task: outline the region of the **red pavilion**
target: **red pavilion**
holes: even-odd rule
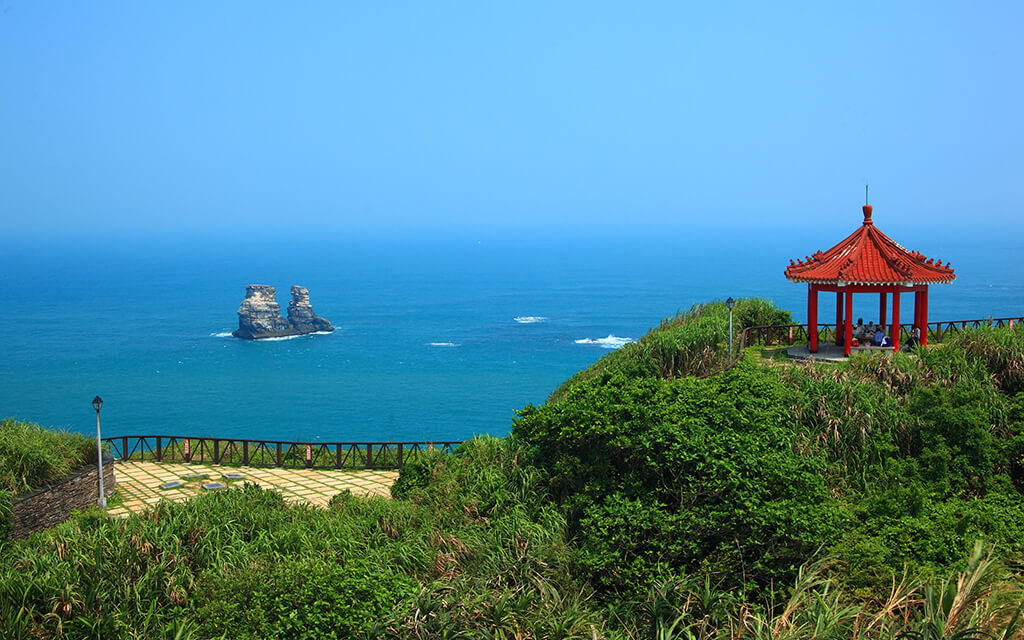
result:
[[[866,204],[863,208],[864,219],[861,227],[826,252],[818,252],[802,261],[790,263],[785,272],[787,280],[808,283],[808,321],[809,351],[818,351],[818,293],[823,291],[836,293],[836,344],[843,343],[846,356],[850,354],[852,339],[852,305],[854,293],[878,293],[880,298],[879,323],[890,338],[894,350],[899,350],[900,293],[915,292],[914,325],[920,329],[922,346],[927,343],[928,284],[950,283],[956,277],[950,265],[929,259],[916,251],[910,252],[880,231],[872,222],[872,207]],[[892,294],[892,321],[887,323],[887,298]]]

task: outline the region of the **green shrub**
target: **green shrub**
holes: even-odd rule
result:
[[[13,495],[8,489],[0,488],[0,544],[2,544],[10,530],[13,503],[12,505]]]
[[[96,463],[96,441],[79,434],[49,430],[33,423],[4,418],[0,423],[0,488],[5,488],[16,494],[62,479],[75,469],[91,462]]]
[[[416,582],[408,576],[385,571],[362,558],[322,556],[303,554],[293,558],[281,558],[272,562],[251,565],[213,574],[202,584],[196,618],[206,621],[203,625],[205,631],[216,634],[227,632],[228,637],[242,639],[287,639],[362,638],[375,622],[391,612],[397,602],[410,598],[416,591]]]
[[[746,362],[719,377],[663,380],[606,374],[572,387],[559,402],[522,411],[514,427],[514,436],[533,447],[537,462],[545,469],[552,492],[567,514],[570,530],[593,580],[606,590],[636,594],[648,586],[644,576],[653,576],[661,564],[673,571],[709,571],[724,577],[726,584],[765,588],[786,578],[820,546],[835,541],[842,519],[839,507],[829,498],[822,457],[794,452],[801,432],[791,427],[789,392],[770,370]]]

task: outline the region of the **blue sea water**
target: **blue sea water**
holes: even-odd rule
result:
[[[95,431],[91,397],[102,395],[104,435],[155,434],[339,441],[438,440],[508,434],[517,408],[542,402],[559,383],[627,339],[636,339],[664,318],[695,303],[732,296],[766,296],[805,320],[806,286],[788,283],[781,274],[787,262],[842,239],[807,231],[772,234],[761,231],[644,232],[612,229],[555,234],[387,233],[349,235],[311,231],[276,235],[246,234],[24,237],[0,239],[0,414],[88,433]],[[1014,242],[936,235],[911,247],[954,263],[959,280],[932,290],[930,320],[1020,315],[1024,310],[1024,274]],[[293,283],[308,287],[314,309],[339,329],[331,334],[251,343],[230,338],[246,283],[275,285],[283,310]],[[856,297],[855,314],[870,320],[878,297]],[[913,309],[908,295],[902,308]]]

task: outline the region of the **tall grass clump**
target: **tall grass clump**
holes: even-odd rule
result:
[[[77,468],[96,461],[96,441],[76,433],[48,429],[34,423],[6,418],[0,421],[0,488],[17,493],[37,488],[61,479]]]

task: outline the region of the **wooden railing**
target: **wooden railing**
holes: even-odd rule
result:
[[[411,458],[432,450],[451,453],[462,441],[414,442],[338,442],[332,443],[175,436],[122,436],[103,438],[110,453],[119,461],[147,461],[303,468],[364,469],[398,469]]]
[[[760,345],[767,346],[800,344],[808,341],[807,324],[790,324],[749,327],[743,330],[740,337],[740,350],[748,346]],[[942,321],[928,324],[928,342],[941,342],[943,338],[951,333],[957,333],[965,329],[985,327],[1012,327],[1024,322],[1024,317],[1006,317],[968,320]],[[834,342],[836,329],[834,324],[818,324],[819,343]],[[904,344],[911,334],[914,324],[900,324],[900,344]]]

